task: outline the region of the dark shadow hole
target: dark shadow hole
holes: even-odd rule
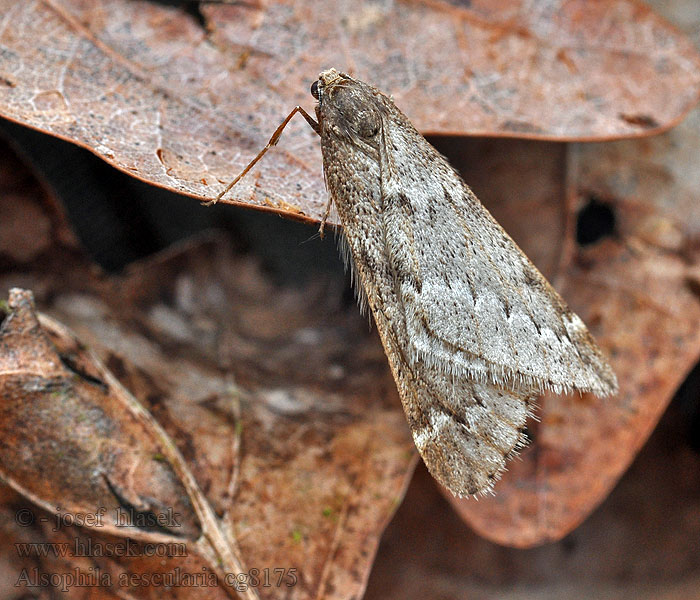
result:
[[[585,206],[579,210],[577,217],[576,232],[577,243],[582,246],[593,244],[606,237],[614,235],[616,224],[615,214],[611,204],[602,201],[592,195]]]
[[[151,0],[151,2],[165,6],[174,7],[193,17],[201,28],[206,31],[206,20],[201,10],[200,3],[198,0]],[[219,0],[212,2],[204,2],[207,3],[211,3],[218,4],[222,2]]]
[[[187,2],[184,6],[185,12],[194,18],[197,22],[200,27],[205,31],[207,30],[207,24],[206,19],[204,15],[201,10],[200,3],[198,2]]]

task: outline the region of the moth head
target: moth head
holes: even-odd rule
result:
[[[382,94],[370,86],[334,69],[330,69],[320,73],[318,78],[311,86],[311,94],[319,102],[316,111],[319,118],[329,130],[341,136],[373,144],[381,128],[382,120],[382,104],[379,98]]]

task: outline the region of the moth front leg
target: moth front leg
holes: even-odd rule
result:
[[[300,106],[296,106],[287,116],[277,128],[266,145],[232,182],[220,193],[213,199],[202,202],[206,206],[210,206],[215,204],[241,179],[245,176],[248,172],[263,156],[271,147],[277,144],[284,129],[294,115],[298,112],[304,117],[307,122],[317,135],[321,136],[319,124]]]

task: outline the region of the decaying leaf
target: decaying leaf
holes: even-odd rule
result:
[[[157,185],[201,198],[212,198],[259,151],[276,125],[297,102],[310,107],[309,86],[321,69],[333,66],[350,72],[395,96],[397,104],[423,132],[559,139],[593,139],[645,135],[671,127],[696,103],[700,89],[700,58],[690,42],[636,0],[563,0],[555,3],[422,1],[393,3],[363,2],[290,2],[215,4],[201,7],[206,31],[186,12],[145,1],[81,2],[77,0],[43,0],[32,3],[0,2],[5,25],[0,36],[0,115],[80,144],[127,173]],[[304,220],[319,220],[325,201],[317,139],[304,123],[296,123],[286,130],[283,143],[235,190],[235,201]]]
[[[76,261],[57,239],[36,242],[53,247],[54,260],[69,267],[65,273],[25,264],[24,273],[6,271],[0,279],[3,289],[18,281],[39,291],[38,301],[53,317],[35,315],[28,292],[13,291],[2,324],[0,380],[1,418],[0,471],[37,516],[53,524],[57,515],[93,514],[103,505],[106,513],[100,527],[61,528],[9,529],[10,540],[98,545],[123,543],[127,537],[139,545],[185,543],[187,556],[69,556],[8,561],[12,582],[17,582],[23,568],[64,574],[96,567],[114,586],[100,585],[106,594],[127,592],[133,597],[160,597],[158,585],[121,587],[119,582],[148,575],[216,573],[220,582],[228,573],[242,574],[261,598],[354,598],[363,590],[382,529],[399,503],[416,457],[381,347],[353,306],[340,310],[342,289],[320,285],[299,289],[282,288],[265,280],[252,260],[233,257],[223,241],[207,238],[135,267],[117,280],[96,276],[87,263]],[[117,527],[109,517],[118,507],[166,523],[151,529]],[[192,597],[221,597],[234,592],[230,588],[189,587],[182,583],[178,589]],[[260,582],[265,570],[285,569],[280,587],[265,588]]]
[[[61,519],[67,514],[79,524],[94,527],[100,532],[167,547],[187,542],[190,552],[204,557],[210,570],[222,577],[228,572],[245,572],[234,538],[228,539],[175,445],[146,410],[122,388],[109,372],[58,323],[46,317],[37,319],[30,292],[12,289],[8,303],[10,312],[3,323],[0,340],[0,372],[2,403],[0,410],[0,468],[3,479],[20,494]]]

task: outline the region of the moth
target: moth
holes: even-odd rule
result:
[[[425,140],[390,98],[374,87],[331,68],[320,73],[310,90],[316,101],[316,120],[297,105],[258,155],[214,201],[219,200],[277,142],[286,124],[298,111],[320,137],[325,181],[330,196],[321,225],[321,234],[332,203],[336,208],[361,305],[369,305],[388,358],[415,444],[431,474],[457,497],[489,492],[505,468],[506,461],[524,445],[526,419],[533,414],[535,399],[543,392],[591,392],[601,396],[617,393],[617,378],[587,328],[484,207],[448,162]]]

